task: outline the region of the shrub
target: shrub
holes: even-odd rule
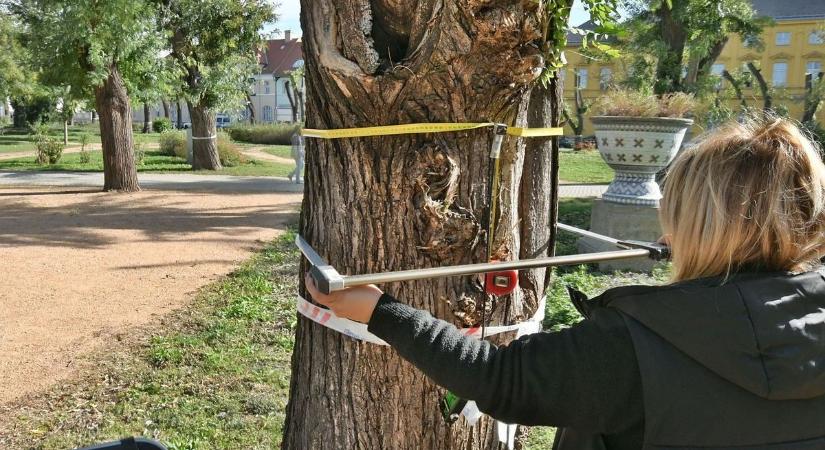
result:
[[[289,145],[293,134],[300,129],[300,125],[296,124],[277,124],[255,125],[248,125],[236,124],[226,129],[232,139],[236,141],[256,144],[271,145]]]
[[[608,116],[639,117],[663,117],[680,118],[693,111],[697,104],[693,95],[682,93],[667,94],[659,98],[652,94],[626,89],[615,89],[608,92],[598,100],[595,107],[598,114]]]
[[[81,164],[88,164],[91,159],[90,154],[86,148],[89,143],[90,139],[90,133],[82,133],[78,135],[79,142],[81,145],[81,150],[79,154],[79,160]]]
[[[187,149],[186,136],[185,132],[169,130],[161,133],[159,140],[159,145],[161,153],[168,156],[176,156],[185,159],[187,158]]]
[[[219,133],[217,141],[218,151],[221,164],[226,167],[233,167],[245,164],[247,160],[236,145],[223,133]]]
[[[143,165],[144,160],[146,155],[146,151],[143,143],[136,143],[134,146],[134,157],[136,165]]]
[[[63,147],[63,143],[57,139],[49,137],[41,137],[36,142],[37,153],[36,160],[38,164],[54,164],[58,163],[62,156]]]
[[[158,133],[162,133],[173,129],[172,123],[170,119],[164,117],[162,118],[157,118],[152,121],[152,128],[154,132]]]

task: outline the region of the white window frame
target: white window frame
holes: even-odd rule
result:
[[[716,63],[711,66],[711,75],[715,76],[719,78],[715,84],[716,89],[721,89],[723,82],[723,74],[725,70],[725,65],[721,63]]]
[[[824,43],[825,43],[825,37],[822,32],[816,31],[811,31],[808,37],[808,43],[812,45],[820,45]]]
[[[772,85],[775,87],[787,87],[788,79],[788,61],[777,61],[773,63],[772,72]],[[781,71],[776,70],[781,67],[785,68]],[[782,73],[782,77],[777,76]],[[777,79],[781,78],[781,82]]]
[[[792,34],[789,32],[777,32],[775,38],[775,46],[787,46],[791,45]]]
[[[264,86],[264,94],[268,95],[271,94],[271,90],[269,81],[268,80],[264,80],[263,82]]]
[[[262,109],[262,120],[269,123],[273,122],[273,110],[272,106],[268,105],[264,105]]]

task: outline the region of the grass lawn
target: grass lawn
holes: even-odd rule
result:
[[[262,149],[263,151],[272,155],[277,156],[284,158],[292,158],[291,153],[291,146],[285,145],[276,145],[274,146],[267,146]]]
[[[284,177],[292,171],[294,167],[284,164],[253,160],[235,167],[226,167],[219,171],[192,171],[190,166],[185,159],[165,155],[158,151],[148,150],[142,164],[138,166],[138,172],[155,173],[176,173],[213,174],[244,176],[277,176]],[[0,170],[17,171],[59,171],[82,172],[99,172],[103,170],[102,152],[93,150],[90,154],[90,163],[82,164],[78,153],[65,154],[57,164],[51,165],[40,165],[36,164],[33,157],[20,158],[8,160],[0,160]]]
[[[32,134],[28,130],[8,129],[0,129],[0,154],[4,153],[26,151],[35,151]],[[89,143],[101,143],[98,125],[94,125],[81,125],[69,127],[68,134],[69,142],[69,146],[80,146],[79,140],[82,134],[89,134]],[[139,132],[134,132],[133,137],[136,143],[141,143],[146,144],[153,143],[157,143],[160,135],[159,133],[153,133],[143,134]],[[49,127],[49,136],[59,140],[63,140],[63,130],[61,126],[53,125]]]
[[[614,172],[602,159],[598,151],[566,151],[562,150],[560,153],[559,176],[560,180],[579,183],[608,183],[612,181],[614,176]]]
[[[289,386],[289,364],[296,318],[294,301],[299,255],[293,244],[294,234],[288,232],[228,277],[202,290],[191,306],[165,319],[158,331],[147,338],[140,338],[140,333],[132,333],[133,339],[102,356],[96,374],[57,388],[28,406],[14,412],[14,419],[0,426],[15,427],[12,431],[0,430],[0,436],[9,436],[8,448],[62,449],[132,435],[142,435],[165,441],[171,450],[194,449],[266,449],[279,447]],[[548,294],[546,328],[557,329],[571,325],[580,319],[567,298],[564,285],[570,284],[590,295],[596,295],[609,287],[629,283],[661,283],[667,275],[666,267],[651,274],[594,272],[585,266],[558,269]],[[571,199],[560,203],[560,221],[578,226],[587,225],[592,201]],[[549,449],[555,431],[548,427],[533,427],[525,449],[533,450]],[[575,253],[574,240],[565,238],[558,245],[559,254]]]

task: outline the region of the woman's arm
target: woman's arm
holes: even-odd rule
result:
[[[595,312],[593,318],[564,331],[526,336],[506,346],[496,347],[485,341],[466,337],[451,324],[434,318],[428,313],[398,302],[373,286],[344,291],[328,296],[318,293],[308,279],[308,288],[316,300],[331,307],[337,315],[369,323],[369,330],[387,342],[402,356],[439,384],[466,399],[475,400],[482,411],[502,421],[527,425],[569,426],[596,433],[612,433],[625,430],[643,419],[641,383],[631,339],[621,317],[614,310],[600,309]]]

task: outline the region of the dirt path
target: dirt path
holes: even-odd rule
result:
[[[290,165],[295,165],[295,161],[290,158],[285,158],[270,154],[265,152],[259,147],[251,147],[249,148],[241,148],[241,152],[246,156],[250,158],[260,160],[273,162]]]
[[[253,193],[237,194],[149,191],[132,194],[108,194],[77,188],[0,188],[0,373],[0,404],[49,387],[72,374],[86,353],[130,332],[133,327],[155,320],[162,315],[185,304],[197,289],[230,271],[296,219],[301,193]]]

